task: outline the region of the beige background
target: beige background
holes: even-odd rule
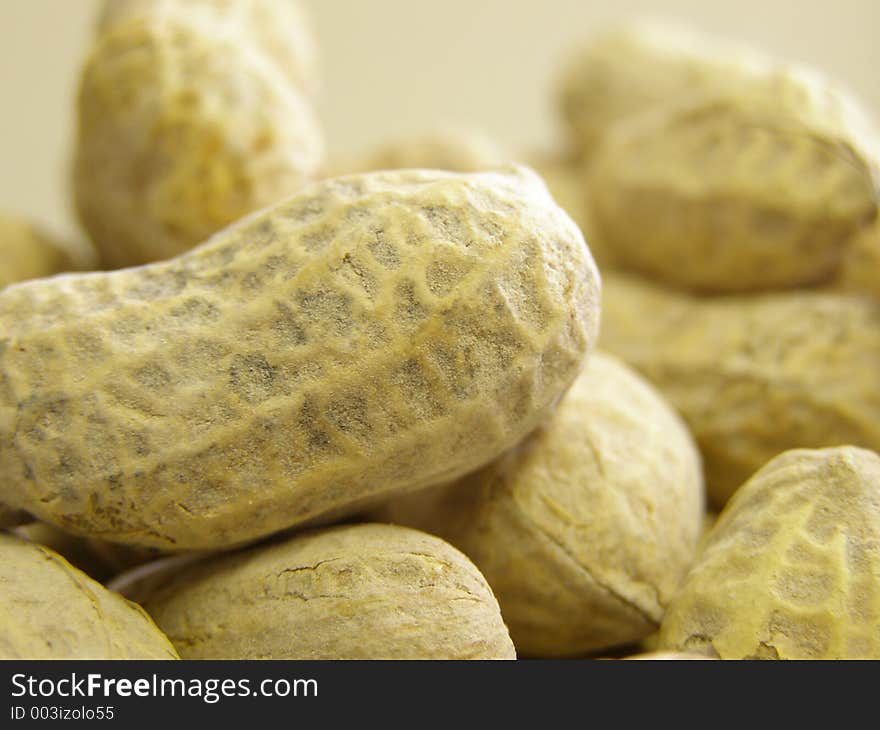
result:
[[[605,3],[570,0],[303,0],[310,10],[321,48],[325,85],[322,112],[332,153],[337,156],[349,154],[391,136],[428,128],[441,122],[481,127],[511,145],[532,147],[551,145],[557,128],[552,106],[552,80],[568,48],[603,24],[623,16],[642,15],[685,21],[714,32],[749,41],[778,54],[815,65],[847,81],[876,110],[880,110],[880,90],[876,69],[880,67],[880,0],[668,0],[617,0]],[[0,208],[29,214],[59,231],[75,230],[69,209],[66,179],[73,120],[72,113],[78,67],[87,44],[98,0],[0,0],[0,86],[3,92],[0,119]]]

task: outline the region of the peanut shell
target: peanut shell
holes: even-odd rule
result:
[[[792,288],[832,281],[857,236],[877,217],[880,195],[867,147],[859,141],[856,124],[848,124],[844,111],[833,103],[833,90],[796,75],[780,75],[758,80],[726,95],[708,94],[625,121],[606,134],[590,165],[590,208],[597,234],[614,252],[617,265],[670,285],[699,292],[726,293]]]
[[[211,27],[213,36],[231,36],[267,55],[289,79],[290,83],[310,96],[315,96],[321,84],[317,68],[317,51],[310,24],[300,2],[296,0],[105,0],[99,16],[97,29],[99,34],[106,33],[113,27],[135,18],[154,18],[170,14],[179,14]]]
[[[0,636],[0,659],[178,659],[177,653],[146,613],[137,605],[108,590],[71,565],[54,551],[6,534],[0,534]]]
[[[134,269],[63,277],[16,285],[0,292],[0,499],[66,531],[125,543],[176,550],[217,548],[248,541],[294,525],[343,516],[391,494],[454,479],[481,466],[515,444],[546,417],[575,378],[597,335],[600,298],[599,276],[578,228],[551,199],[540,179],[523,167],[496,173],[384,172],[324,181],[282,203],[242,220],[178,259]]]
[[[792,448],[822,448],[846,443],[870,449],[880,449],[880,389],[876,386],[880,365],[880,300],[826,291],[806,291],[696,298],[617,274],[605,276],[601,345],[643,373],[685,418],[702,452],[710,500],[717,508],[723,505],[740,484],[775,455]]]
[[[263,51],[234,35],[216,33],[213,26],[180,13],[164,13],[113,24],[97,39],[82,71],[78,99],[78,132],[75,151],[73,188],[78,215],[109,269],[137,265],[177,256],[240,217],[290,196],[315,177],[323,161],[322,136],[310,101]]]
[[[205,560],[181,569],[147,599],[146,606],[186,659],[515,659],[515,652],[494,596],[480,573],[464,555],[436,537],[405,528],[385,525],[365,524],[307,532],[268,546],[258,546],[237,554]]]
[[[664,617],[659,643],[666,649],[699,651],[725,659],[880,659],[880,455],[872,451],[845,446],[819,450],[791,450],[773,459],[739,489],[722,512],[706,546],[683,587]]]

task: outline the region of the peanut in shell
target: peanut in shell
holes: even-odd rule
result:
[[[833,280],[859,234],[877,218],[880,195],[867,144],[861,144],[856,125],[845,123],[834,106],[813,100],[824,93],[805,78],[783,75],[762,79],[725,94],[710,94],[663,107],[619,124],[605,136],[590,166],[590,209],[598,236],[614,251],[617,265],[665,284],[702,293],[731,293],[803,287]]]
[[[376,173],[324,181],[280,204],[245,219],[177,259],[134,269],[63,277],[16,285],[0,292],[0,500],[70,532],[123,543],[174,550],[223,548],[310,521],[341,517],[395,493],[449,481],[482,466],[519,441],[548,415],[576,376],[598,333],[600,279],[578,228],[552,200],[538,177],[523,167],[502,172],[470,174],[417,171]]]
[[[310,531],[267,545],[257,546],[236,554],[208,559],[180,569],[146,599],[146,607],[186,659],[515,659],[515,652],[495,599],[487,583],[468,558],[438,538],[406,528],[386,525],[365,524]]]
[[[608,28],[588,41],[570,57],[558,82],[558,105],[567,133],[567,140],[582,157],[590,158],[607,132],[621,122],[648,111],[696,94],[725,89],[733,84],[765,73],[774,64],[770,59],[752,49],[687,28],[654,22],[641,21],[625,23]]]
[[[54,551],[7,534],[0,534],[0,636],[0,659],[178,659],[176,651],[146,613],[137,605],[108,590],[71,565]]]
[[[702,452],[710,501],[718,509],[748,477],[777,454],[793,448],[820,448],[846,444],[880,450],[880,391],[876,385],[880,365],[880,300],[837,292],[810,290],[706,298],[694,297],[616,273],[604,276],[601,347],[618,356],[648,378],[685,418]]]
[[[182,15],[210,28],[213,36],[232,36],[269,57],[294,86],[310,96],[316,96],[320,86],[317,64],[317,49],[308,18],[299,0],[104,0],[96,27],[99,34],[107,33],[112,27],[137,18],[153,18],[169,15]]]
[[[664,618],[660,638],[661,647],[675,651],[698,651],[725,659],[880,659],[880,456],[876,452],[845,446],[818,450],[792,450],[775,457],[739,489],[722,512],[706,546]]]
[[[213,25],[183,13],[157,13],[110,24],[106,32],[98,36],[82,70],[77,105],[77,134],[73,175],[74,198],[79,218],[98,249],[106,268],[119,268],[168,259],[182,253],[243,216],[287,198],[316,177],[323,160],[323,138],[310,99],[284,75],[276,62],[259,47],[236,35],[216,33]]]

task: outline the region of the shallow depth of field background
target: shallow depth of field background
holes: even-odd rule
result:
[[[548,147],[555,141],[559,126],[553,108],[553,85],[559,66],[573,46],[606,23],[628,16],[644,16],[685,22],[705,30],[747,41],[784,57],[808,62],[847,82],[875,113],[880,112],[880,0],[616,0],[611,4],[580,0],[302,0],[310,12],[321,50],[324,92],[321,110],[331,156],[340,158],[391,137],[432,127],[441,122],[482,128],[515,148]],[[28,214],[59,232],[75,231],[67,184],[76,82],[99,0],[0,0],[0,209]]]

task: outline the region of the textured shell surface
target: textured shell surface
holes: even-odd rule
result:
[[[604,276],[601,347],[621,357],[652,381],[686,420],[702,451],[710,500],[718,507],[754,472],[778,453],[795,448],[820,448],[846,444],[880,450],[880,391],[876,385],[880,366],[880,302],[867,297],[812,290],[703,298],[693,297],[617,274]]]
[[[833,90],[805,74],[779,72],[723,94],[709,94],[665,106],[620,124],[606,135],[591,164],[590,204],[598,234],[615,252],[617,264],[669,284],[698,291],[731,292],[787,288],[829,281],[834,277],[854,239],[877,217],[879,192],[869,153],[869,136],[863,134],[861,120]]]
[[[442,536],[467,554],[483,572],[497,597],[519,654],[533,657],[576,656],[638,641],[657,629],[663,613],[692,562],[703,518],[703,483],[698,450],[682,421],[647,382],[615,358],[596,351],[550,420],[514,449],[481,470],[452,485],[394,498],[373,515]]]
[[[177,652],[149,617],[140,607],[103,587],[51,550],[10,535],[0,533],[0,659],[177,659]]]
[[[721,89],[742,79],[756,77],[773,65],[768,58],[751,49],[686,28],[653,22],[641,21],[618,25],[596,36],[571,58],[561,77],[559,85],[559,102],[562,116],[568,126],[570,142],[586,157],[592,153],[606,132],[621,121],[650,109],[707,89]]]
[[[298,0],[105,0],[98,19],[98,33],[107,32],[114,26],[136,18],[154,18],[170,14],[181,14],[200,23],[209,25],[213,35],[232,36],[266,54],[288,78],[293,85],[313,96],[319,91],[319,76],[317,68],[317,50],[309,20]]]
[[[177,571],[145,601],[148,609],[186,659],[515,659],[515,652],[497,603],[487,583],[468,558],[438,538],[407,528],[363,523],[302,533],[274,544],[253,547],[241,553],[202,561]]]
[[[87,270],[97,266],[97,253],[87,244],[81,243],[77,245],[59,241],[39,230],[29,221],[18,216],[0,212],[0,288],[22,281],[47,277],[67,271]],[[0,530],[32,521],[27,514],[0,503]]]
[[[848,446],[817,450],[792,450],[773,459],[739,489],[723,511],[702,554],[664,618],[660,638],[661,646],[671,649],[700,651],[726,659],[880,659],[880,454]]]
[[[543,421],[573,381],[597,337],[601,281],[580,232],[531,170],[515,167],[503,172],[466,174],[420,171],[376,173],[317,182],[299,195],[238,222],[199,247],[171,261],[112,272],[64,276],[12,286],[0,293],[0,500],[69,531],[129,543],[173,549],[215,548],[246,541],[313,519],[354,511],[371,500],[457,478],[498,456]]]
[[[78,125],[73,174],[74,197],[80,220],[95,243],[108,269],[145,263],[177,256],[242,216],[290,196],[315,177],[323,161],[323,140],[314,110],[306,95],[289,81],[265,52],[233,35],[215,33],[212,26],[179,12],[140,16],[113,25],[98,37],[82,71],[78,99]]]

